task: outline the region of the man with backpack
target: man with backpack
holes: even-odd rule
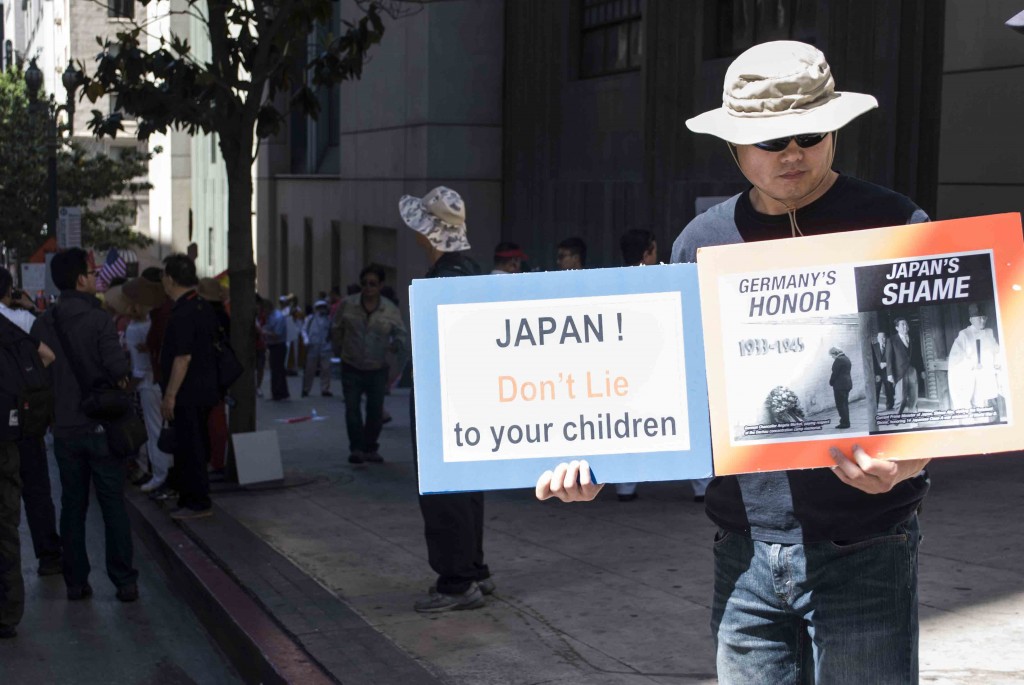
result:
[[[35,556],[38,562],[37,573],[41,576],[59,575],[62,571],[61,543],[56,526],[56,516],[51,493],[50,477],[45,445],[41,435],[21,438],[17,443],[20,456],[20,473],[25,514],[31,536]],[[19,293],[15,291],[11,274],[5,269],[0,269],[0,317],[5,318],[28,334],[35,321],[34,305],[23,291]]]
[[[21,503],[20,457],[17,442],[35,431],[37,439],[45,431],[52,405],[52,393],[48,398],[39,396],[46,394],[44,367],[54,361],[54,355],[48,346],[36,340],[5,317],[0,316],[0,639],[14,638],[24,609],[24,590],[21,568],[19,528]]]
[[[31,332],[57,352],[57,359],[51,370],[55,392],[54,451],[60,473],[62,488],[60,526],[67,597],[71,601],[87,599],[94,593],[88,581],[90,566],[86,548],[85,525],[91,483],[94,487],[104,521],[107,575],[117,589],[116,598],[124,603],[138,600],[137,571],[132,565],[133,545],[129,520],[124,499],[124,485],[127,473],[126,460],[112,455],[105,428],[99,420],[86,414],[83,401],[96,399],[101,389],[126,388],[130,377],[130,364],[120,345],[112,319],[102,309],[96,296],[96,271],[84,249],[72,248],[54,256],[50,266],[52,281],[61,290],[59,302],[36,320]]]

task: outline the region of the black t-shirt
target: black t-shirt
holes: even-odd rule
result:
[[[791,543],[858,540],[882,533],[911,518],[930,487],[925,474],[900,482],[890,493],[870,495],[843,483],[827,468],[721,477],[714,479],[706,492],[706,510],[711,519],[722,528],[768,542]],[[797,222],[804,236],[905,224],[920,210],[909,198],[882,187],[847,176],[839,176],[835,183],[819,200],[796,212]],[[763,215],[755,211],[746,192],[737,201],[735,216],[737,228],[745,242],[792,237],[788,216]]]
[[[174,303],[167,326],[160,354],[162,385],[165,390],[171,376],[171,371],[175,357],[190,355],[191,359],[185,378],[176,397],[176,404],[183,406],[209,407],[217,405],[220,401],[213,347],[217,328],[217,321],[213,308],[193,291],[188,291]]]

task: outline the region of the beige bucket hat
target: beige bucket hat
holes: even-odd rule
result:
[[[422,198],[406,195],[399,200],[399,208],[402,219],[412,229],[425,236],[436,249],[442,252],[456,252],[470,249],[467,234],[465,205],[460,195],[456,191],[440,185]]]
[[[713,135],[736,145],[752,144],[773,139],[805,134],[824,133],[837,130],[858,116],[879,106],[874,96],[858,93],[836,91],[833,76],[823,53],[811,45],[794,41],[773,41],[751,47],[736,58],[727,70],[724,81],[722,106],[687,120],[686,125],[691,131]]]

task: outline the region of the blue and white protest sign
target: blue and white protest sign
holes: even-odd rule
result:
[[[410,289],[416,423],[420,493],[533,487],[542,472],[564,461],[586,457],[598,482],[632,482],[710,477],[712,468],[703,342],[696,265],[682,264],[622,268],[416,280]]]

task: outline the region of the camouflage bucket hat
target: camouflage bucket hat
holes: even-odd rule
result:
[[[440,185],[422,198],[406,195],[399,200],[399,208],[402,219],[411,228],[425,237],[440,252],[456,252],[470,249],[465,218],[465,205],[460,195],[455,191]]]

